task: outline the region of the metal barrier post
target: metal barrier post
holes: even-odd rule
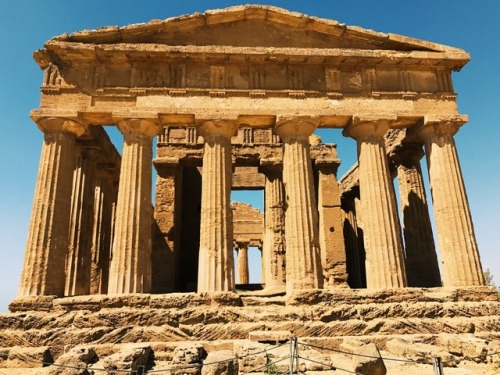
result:
[[[444,375],[443,365],[442,360],[440,357],[434,357],[433,359],[433,363],[434,375]]]

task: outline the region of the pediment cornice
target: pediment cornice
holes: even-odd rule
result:
[[[390,33],[382,33],[340,23],[336,21],[313,17],[271,6],[253,5],[245,5],[170,18],[163,20],[155,20],[142,24],[135,24],[123,27],[105,27],[94,30],[85,30],[54,37],[45,44],[45,49],[35,52],[35,58],[41,67],[45,68],[50,62],[77,60],[87,58],[105,58],[106,54],[126,54],[128,60],[136,54],[148,53],[152,56],[169,54],[188,55],[212,55],[277,56],[284,55],[310,58],[314,56],[358,56],[369,59],[378,57],[399,60],[410,59],[453,60],[452,69],[460,69],[469,59],[469,55],[461,49]]]

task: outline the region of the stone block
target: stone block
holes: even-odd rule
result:
[[[385,375],[387,372],[384,362],[376,345],[372,343],[365,344],[357,340],[351,340],[353,341],[344,342],[341,348],[346,351],[352,354],[352,359],[354,366],[354,372],[358,374],[367,375]]]
[[[98,357],[94,349],[89,347],[75,347],[58,358],[54,365],[50,367],[49,375],[91,375],[92,373],[87,369],[88,365],[94,364],[98,361]]]
[[[248,334],[248,339],[252,341],[264,343],[269,342],[279,343],[288,341],[292,336],[291,332],[287,331],[253,331]]]
[[[172,361],[172,367],[177,368],[171,371],[171,375],[197,375],[201,374],[201,367],[203,354],[204,350],[203,345],[196,343],[186,344],[180,345],[174,349]]]
[[[235,356],[232,351],[226,350],[221,351],[210,352],[204,362],[204,364],[201,373],[203,375],[238,375],[238,360]]]

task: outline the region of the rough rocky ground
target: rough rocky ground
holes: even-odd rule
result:
[[[500,351],[500,304],[492,288],[437,289],[361,290],[304,291],[287,297],[282,293],[243,292],[239,293],[108,296],[93,296],[62,298],[45,297],[16,300],[10,305],[11,313],[0,315],[0,374],[107,374],[112,368],[133,373],[142,366],[161,374],[205,374],[247,372],[257,374],[266,363],[283,360],[277,364],[268,366],[270,374],[289,371],[290,344],[286,342],[289,337],[298,337],[299,369],[309,374],[331,374],[332,366],[338,368],[336,373],[350,373],[342,370],[367,374],[384,373],[366,369],[377,364],[363,362],[377,361],[375,353],[379,351],[388,374],[433,374],[432,365],[433,356],[442,358],[446,374],[500,374],[500,354],[490,355]],[[213,358],[231,359],[231,353],[238,363],[225,362],[226,369],[206,365]],[[177,371],[159,371],[188,365],[195,366]],[[71,367],[41,367],[42,362]],[[373,353],[362,358],[361,353]],[[276,342],[284,344],[276,349]]]

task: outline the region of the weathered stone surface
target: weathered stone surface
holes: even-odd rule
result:
[[[171,363],[173,368],[178,368],[180,369],[172,370],[172,374],[178,375],[185,374],[190,374],[197,375],[201,373],[203,354],[204,356],[204,350],[203,345],[194,343],[195,344],[187,344],[181,345],[176,347],[173,353],[173,357]]]
[[[407,341],[403,339],[396,338],[391,340],[386,343],[386,349],[395,356],[423,363],[432,363],[433,358],[439,357],[448,366],[455,366],[458,364],[458,360],[450,352],[443,348],[428,344],[410,341]]]
[[[49,375],[91,375],[92,373],[87,367],[97,362],[98,361],[98,357],[96,353],[92,348],[80,347],[75,347],[58,358],[54,365],[50,367]]]
[[[95,368],[104,368],[109,372],[113,372],[113,370],[120,370],[137,371],[139,366],[147,368],[150,368],[152,364],[152,357],[153,353],[150,346],[148,346],[137,344],[129,344],[121,347],[119,351],[107,357],[103,360],[96,363]]]
[[[52,354],[48,346],[43,346],[35,348],[30,348],[22,346],[13,346],[11,347],[4,347],[0,348],[0,359],[2,367],[8,368],[25,367],[44,367],[54,362]]]
[[[249,340],[259,342],[274,342],[276,343],[288,341],[292,336],[291,332],[285,331],[255,331],[249,333],[248,338]]]
[[[359,374],[368,375],[385,375],[387,372],[384,362],[378,348],[375,344],[371,343],[372,344],[362,345],[354,349],[352,352],[363,356],[365,357],[357,356],[353,356],[354,367],[354,371]]]
[[[210,352],[204,362],[201,373],[203,375],[238,375],[238,359],[234,355],[232,351],[226,350],[221,350],[219,351]]]

